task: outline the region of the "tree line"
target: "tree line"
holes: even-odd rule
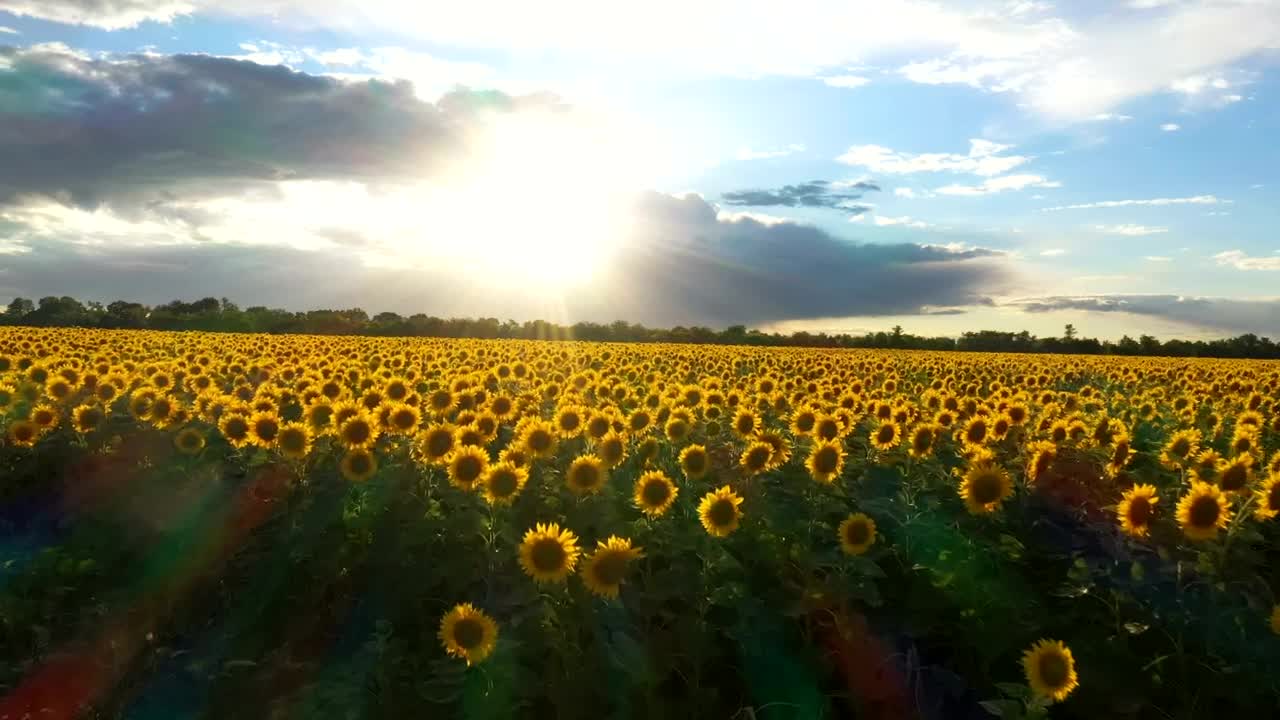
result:
[[[362,309],[293,311],[259,306],[241,308],[226,298],[205,298],[192,302],[174,301],[153,307],[126,301],[83,303],[73,298],[49,296],[37,301],[16,297],[0,316],[0,325],[252,333],[389,336],[498,339],[586,340],[591,341],[687,343],[843,348],[866,348],[1031,353],[1056,353],[1238,358],[1280,358],[1280,344],[1251,333],[1229,338],[1193,341],[1177,339],[1162,341],[1148,334],[1116,341],[1080,337],[1073,324],[1065,326],[1063,337],[1038,337],[1027,332],[971,331],[956,337],[928,337],[905,333],[902,327],[859,335],[798,332],[789,334],[769,333],[737,324],[721,330],[701,326],[654,328],[619,320],[608,324],[586,322],[564,325],[538,320],[521,322],[491,318],[442,318],[420,313],[407,316],[385,311],[371,316]]]

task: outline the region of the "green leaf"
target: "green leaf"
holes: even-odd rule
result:
[[[980,702],[980,704],[986,711],[995,716],[1008,720],[1021,718],[1023,715],[1021,702],[1013,700],[989,700]]]

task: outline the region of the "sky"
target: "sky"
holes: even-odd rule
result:
[[[1116,0],[943,2],[834,0],[602,3],[583,0],[428,2],[365,0],[0,0],[0,298],[56,296],[158,303],[211,296],[293,310],[353,307],[410,314],[706,326],[863,333],[893,327],[933,336],[988,328],[1058,336],[1069,322],[1085,336],[1220,337],[1248,332],[1280,337],[1280,57],[1280,0]]]

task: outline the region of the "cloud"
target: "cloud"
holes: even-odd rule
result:
[[[1058,248],[1053,248],[1044,250],[1039,253],[1042,256],[1049,257],[1053,257],[1065,255],[1068,252],[1064,249]]]
[[[1050,181],[1042,176],[1033,174],[1014,174],[987,179],[978,185],[967,185],[953,184],[937,188],[936,192],[943,195],[966,196],[975,196],[991,194],[1012,190],[1017,191],[1030,187],[1051,188],[1061,187],[1061,183],[1056,181]]]
[[[908,187],[899,187],[894,189],[894,196],[909,199],[915,199],[921,196],[914,191],[914,190]]]
[[[904,216],[896,217],[876,215],[873,219],[875,226],[900,226],[921,229],[933,227],[930,223],[914,219],[909,216]]]
[[[896,151],[880,145],[867,145],[853,146],[836,159],[839,163],[867,168],[874,172],[886,174],[910,174],[924,172],[942,172],[965,173],[988,177],[1002,174],[1031,160],[1027,156],[1001,154],[1012,147],[981,139],[971,139],[969,152],[964,155],[948,153],[924,153],[920,154]]]
[[[193,12],[197,4],[184,0],[0,0],[0,11],[6,11],[19,16],[28,16],[61,23],[90,26],[108,30],[116,30],[133,27],[147,21],[170,22],[175,18]]]
[[[1143,199],[1111,200],[1080,204],[1042,208],[1039,212],[1049,212],[1080,209],[1107,208],[1138,206],[1164,206],[1190,204],[1197,205],[1214,205],[1222,203],[1228,203],[1232,201],[1220,199],[1212,195],[1201,195],[1192,197]]]
[[[1228,266],[1241,270],[1280,271],[1280,255],[1268,257],[1253,257],[1240,250],[1231,250],[1216,254],[1212,257],[1219,265]]]
[[[725,205],[764,207],[773,206],[827,208],[850,210],[860,214],[871,207],[856,202],[868,191],[880,191],[880,185],[869,181],[857,181],[848,184],[834,183],[822,179],[794,185],[786,185],[776,189],[750,189],[726,192],[721,198]]]
[[[1165,123],[1159,126],[1161,131],[1168,132],[1175,132],[1181,129],[1180,125],[1176,123]]]
[[[1172,262],[1172,258],[1167,256],[1145,256],[1144,259],[1150,262],[1165,263]]]
[[[34,296],[67,294],[86,299],[132,299],[149,303],[205,296],[231,296],[243,305],[262,304],[296,309],[343,306],[445,315],[608,321],[621,318],[653,325],[701,324],[719,327],[735,323],[763,324],[780,320],[839,316],[915,314],[938,308],[990,304],[989,296],[1008,286],[1008,270],[998,255],[982,249],[947,249],[908,244],[861,244],[840,239],[818,228],[776,219],[767,221],[721,212],[700,197],[644,193],[635,198],[629,235],[591,285],[567,287],[552,298],[500,280],[486,284],[484,276],[436,263],[379,265],[367,263],[365,251],[380,240],[342,232],[336,243],[308,251],[280,245],[138,241],[138,224],[123,220],[121,227],[88,237],[77,231],[44,232],[21,253],[6,256],[0,275],[0,294]],[[150,229],[160,234],[174,229],[159,224]]]
[[[739,148],[735,156],[738,160],[745,161],[764,159],[770,159],[788,156],[795,153],[805,151],[805,146],[801,144],[791,144],[784,148],[773,150],[754,150],[748,147]]]
[[[1254,333],[1275,336],[1280,333],[1280,299],[1232,299],[1170,295],[1102,295],[1098,296],[1059,296],[1026,299],[1007,303],[1026,312],[1039,313],[1067,310],[1112,313],[1128,313],[1136,316],[1155,317],[1199,328],[1228,333]]]
[[[485,116],[531,109],[557,111],[560,102],[546,96],[514,97],[495,92],[458,91],[433,104],[420,101],[408,83],[366,82],[351,83],[253,63],[200,55],[139,55],[92,59],[57,48],[35,47],[27,49],[0,48],[0,62],[9,66],[0,76],[0,91],[11,98],[0,140],[0,205],[28,195],[41,195],[86,208],[109,202],[122,206],[140,206],[186,196],[237,193],[282,180],[331,179],[378,182],[431,175],[463,155]]]
[[[825,84],[831,87],[851,89],[855,89],[863,86],[871,82],[868,78],[855,75],[824,76],[822,80]]]
[[[1128,236],[1142,236],[1166,233],[1170,230],[1166,227],[1161,227],[1147,226],[1135,224],[1121,224],[1117,225],[1095,225],[1094,229],[1099,232],[1106,234]]]
[[[1097,122],[1105,122],[1110,121],[1125,122],[1133,120],[1133,116],[1123,114],[1107,113],[1097,113],[1088,119]]]
[[[21,34],[18,30],[5,26],[0,26],[0,34],[18,35]]]

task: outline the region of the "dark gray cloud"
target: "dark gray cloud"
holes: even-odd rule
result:
[[[74,243],[44,240],[28,243],[29,252],[7,256],[0,276],[0,297],[67,294],[86,299],[130,299],[154,304],[177,298],[230,296],[242,304],[262,304],[297,309],[359,305],[371,311],[551,319],[560,321],[624,319],[654,325],[694,325],[761,324],[788,319],[922,313],[937,309],[985,303],[1007,283],[1001,256],[982,249],[955,251],[909,244],[877,245],[847,242],[812,226],[718,217],[716,208],[694,194],[683,198],[648,192],[637,199],[634,232],[592,283],[551,298],[524,288],[522,283],[497,283],[496,290],[448,269],[421,267],[398,270],[366,266],[357,253],[367,242],[354,233],[323,231],[340,246],[307,252],[280,247],[190,243],[148,246]]]
[[[56,47],[0,48],[0,103],[0,204],[28,194],[48,195],[84,208],[109,203],[123,210],[164,203],[174,198],[240,193],[249,183],[296,179],[337,179],[374,182],[425,176],[465,154],[480,114],[513,112],[530,107],[559,109],[560,103],[549,95],[514,97],[496,92],[456,91],[433,104],[418,100],[410,83],[374,81],[352,83],[254,63],[201,55],[134,56],[93,60]]]
[[[1041,313],[1065,310],[1111,313],[1121,313],[1158,318],[1197,327],[1232,333],[1255,333],[1280,337],[1280,300],[1247,300],[1169,295],[1105,295],[1101,296],[1056,296],[1024,300],[1013,304],[1026,312]]]
[[[725,205],[767,207],[775,206],[794,207],[835,208],[859,214],[869,211],[870,207],[856,202],[867,192],[881,190],[880,186],[874,182],[860,181],[846,184],[820,180],[816,180],[794,185],[786,185],[776,189],[748,189],[723,193],[721,200]]]

